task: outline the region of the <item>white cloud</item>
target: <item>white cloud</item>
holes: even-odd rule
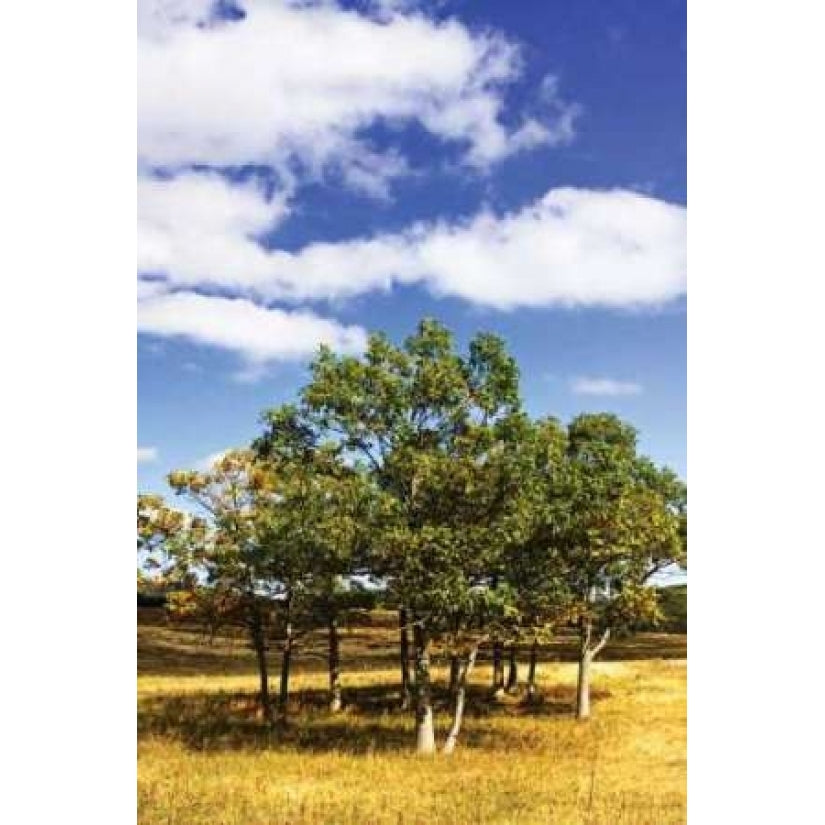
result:
[[[370,144],[364,130],[378,123],[392,129],[413,123],[459,150],[466,163],[483,169],[513,152],[571,141],[579,108],[563,101],[555,77],[545,78],[529,112],[505,112],[505,93],[522,72],[519,48],[498,33],[470,29],[455,20],[437,21],[415,0],[380,0],[346,11],[334,0],[242,0],[243,19],[217,20],[212,0],[139,0],[138,163],[138,317],[139,331],[233,351],[244,361],[238,380],[255,380],[271,361],[305,359],[323,342],[340,351],[357,352],[365,346],[365,331],[303,310],[267,307],[263,304],[340,299],[414,283],[433,293],[503,310],[519,307],[656,305],[683,294],[685,285],[685,208],[629,191],[551,190],[538,201],[508,215],[484,211],[461,220],[421,223],[402,231],[330,243],[316,242],[295,251],[267,248],[261,240],[286,218],[300,183],[334,170],[346,184],[383,198],[392,179],[409,171],[407,159],[396,150],[380,150]],[[277,181],[274,193],[255,183],[230,182],[225,168],[252,163],[268,165]]]
[[[206,472],[212,469],[215,463],[219,461],[229,452],[235,448],[225,448],[225,449],[214,452],[197,460],[193,468],[202,472]]]
[[[401,157],[377,155],[367,144],[362,131],[378,122],[392,126],[415,122],[437,138],[465,148],[466,161],[482,168],[510,154],[540,144],[554,145],[570,140],[576,108],[563,102],[552,82],[537,101],[537,111],[510,127],[503,122],[504,92],[521,74],[520,50],[498,33],[472,31],[454,19],[440,22],[395,2],[377,16],[343,9],[334,2],[288,2],[284,0],[243,0],[243,20],[216,21],[206,0],[140,0],[138,48],[138,148],[142,165],[174,167],[195,163],[220,167],[254,162],[269,165],[284,175],[292,174],[297,160],[307,172],[319,174],[332,163],[352,184],[381,194],[388,178],[406,171]]]
[[[571,389],[576,394],[600,396],[621,396],[638,395],[644,390],[640,384],[633,382],[620,381],[608,378],[598,378],[578,377],[571,382]]]
[[[173,26],[190,26],[200,24],[210,19],[215,0],[138,0],[137,19],[139,36],[152,37],[161,36]]]
[[[366,344],[366,334],[362,328],[355,326],[344,326],[308,311],[289,311],[259,306],[243,298],[231,298],[201,295],[193,292],[170,292],[154,294],[138,302],[138,331],[160,336],[181,338],[197,344],[227,349],[241,355],[252,374],[258,375],[265,366],[273,361],[298,360],[311,356],[323,342],[339,352],[360,352]]]
[[[138,178],[138,271],[174,273],[173,280],[177,283],[210,282],[226,287],[251,285],[268,274],[268,255],[254,238],[276,227],[288,212],[286,196],[282,193],[268,199],[256,184],[231,184],[224,176],[214,173],[186,173],[169,180]],[[145,283],[138,288],[144,292],[159,288]]]
[[[137,447],[137,464],[155,462],[158,458],[158,449],[155,447]]]
[[[213,178],[203,192],[215,190],[212,201],[189,179],[140,185],[140,197],[148,187],[150,208],[139,207],[141,226],[139,236],[151,239],[140,255],[141,271],[161,270],[171,284],[230,287],[270,300],[336,299],[418,282],[437,295],[455,296],[476,304],[497,308],[568,306],[624,307],[660,304],[683,294],[686,286],[686,208],[626,190],[601,191],[567,188],[550,190],[542,199],[518,211],[500,216],[486,210],[464,221],[419,224],[402,233],[331,243],[313,243],[297,251],[267,250],[254,238],[280,217],[281,204],[267,203],[260,192]]]

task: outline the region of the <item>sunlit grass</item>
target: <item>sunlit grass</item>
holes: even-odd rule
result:
[[[240,640],[219,638],[211,649],[191,633],[146,626],[140,628],[138,693],[139,713],[139,812],[141,825],[216,825],[232,823],[247,825],[526,825],[643,825],[668,825],[685,822],[686,674],[684,660],[605,661],[594,666],[594,718],[585,724],[571,719],[576,667],[570,662],[543,662],[538,671],[542,702],[531,708],[515,695],[494,703],[488,699],[489,665],[482,665],[474,675],[468,713],[458,751],[451,757],[420,758],[412,755],[412,718],[398,709],[398,688],[389,628],[353,628],[343,645],[345,711],[332,717],[325,708],[323,661],[306,655],[292,681],[291,721],[286,729],[268,730],[259,717],[253,697],[257,682],[250,656]],[[441,737],[448,722],[444,694],[438,696]],[[661,639],[670,656],[685,640]],[[444,684],[447,671],[441,666],[435,675]],[[184,669],[175,661],[175,651],[188,663]],[[169,674],[162,673],[164,656],[170,660]]]

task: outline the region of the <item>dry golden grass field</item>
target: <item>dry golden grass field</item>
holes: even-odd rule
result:
[[[374,614],[371,621],[345,630],[341,639],[345,711],[333,716],[325,709],[323,639],[308,638],[296,657],[288,728],[269,731],[259,719],[254,698],[256,679],[253,656],[238,634],[226,632],[209,645],[196,628],[167,624],[160,611],[140,610],[138,624],[138,792],[140,825],[470,825],[674,825],[686,819],[686,636],[649,634],[611,644],[593,667],[593,719],[577,723],[571,716],[576,677],[571,645],[562,641],[544,650],[538,672],[541,701],[527,706],[518,694],[496,701],[489,698],[490,664],[484,660],[473,674],[467,716],[456,754],[424,758],[413,756],[413,719],[398,708],[398,672],[391,615]],[[440,742],[449,719],[443,693],[437,718]],[[442,687],[447,681],[443,661],[434,674]],[[278,653],[272,652],[272,674],[277,677]]]

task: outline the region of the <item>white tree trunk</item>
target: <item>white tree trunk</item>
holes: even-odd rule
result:
[[[458,674],[453,721],[443,749],[443,754],[451,754],[455,749],[462,724],[465,705],[467,680],[476,660],[478,647],[474,647],[466,662],[461,666]]]
[[[414,633],[416,644],[416,681],[415,685],[416,705],[416,753],[421,754],[434,754],[436,749],[433,711],[431,697],[429,640],[425,631],[420,624],[416,624]]]
[[[583,628],[579,662],[576,709],[576,719],[588,719],[590,715],[590,679],[591,665],[594,659],[607,643],[610,637],[610,628],[606,629],[598,643],[591,648],[592,625],[586,624]]]
[[[337,713],[342,708],[342,698],[340,678],[340,655],[337,618],[334,617],[329,620],[329,672],[330,694],[330,712]]]

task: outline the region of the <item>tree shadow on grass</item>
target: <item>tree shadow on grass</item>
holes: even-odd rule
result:
[[[468,686],[465,714],[468,718],[543,716],[570,717],[575,709],[575,690],[572,686],[558,685],[543,689],[535,694],[532,698],[528,697],[525,686],[521,685],[514,692],[494,697],[488,687],[477,685]],[[595,704],[611,696],[610,691],[597,687],[591,687],[591,701]],[[439,703],[446,712],[450,710],[450,701],[447,691],[439,692]]]
[[[295,692],[290,701],[286,723],[270,726],[264,721],[255,694],[239,692],[212,692],[152,696],[141,699],[138,710],[138,740],[154,737],[173,739],[193,750],[212,751],[279,749],[317,753],[334,752],[357,754],[410,752],[413,740],[413,720],[411,711],[400,709],[398,686],[392,685],[374,685],[345,689],[343,713],[332,714],[327,710],[327,691],[309,689]],[[470,686],[465,714],[469,723],[461,735],[465,747],[480,747],[494,738],[499,747],[507,749],[509,734],[492,723],[496,718],[527,716],[571,716],[573,703],[573,690],[562,686],[548,690],[529,704],[517,695],[496,701],[483,686]],[[450,702],[446,690],[434,690],[434,703],[441,728],[448,724]],[[594,689],[592,697],[596,702],[610,694]],[[523,741],[513,737],[513,744]]]
[[[154,696],[142,701],[138,713],[138,740],[157,736],[181,742],[190,749],[202,751],[251,750],[298,750],[316,753],[333,752],[360,754],[409,750],[412,739],[412,721],[408,713],[375,713],[363,715],[350,706],[341,713],[333,715],[322,707],[318,697],[299,694],[290,701],[286,722],[269,725],[263,720],[256,696],[246,693],[196,693],[176,696]]]
[[[256,664],[245,650],[230,651],[216,647],[211,648],[204,643],[199,646],[184,647],[151,640],[141,640],[138,646],[138,669],[140,674],[145,676],[232,675],[256,675]]]

